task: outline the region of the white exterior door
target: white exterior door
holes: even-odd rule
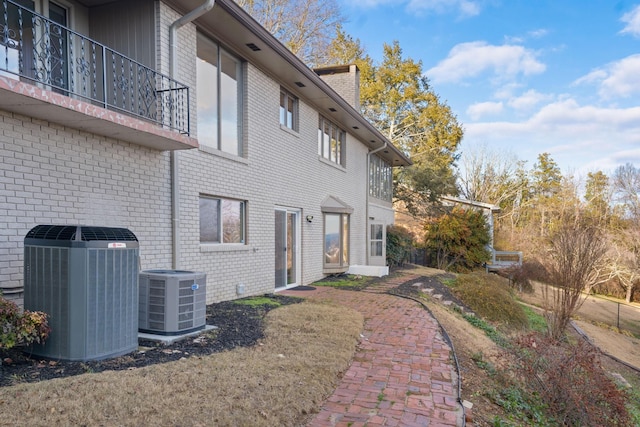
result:
[[[300,259],[300,222],[301,214],[299,210],[282,208],[275,209],[275,288],[279,289],[293,287],[300,284],[301,276]]]
[[[368,264],[378,266],[386,266],[386,228],[384,223],[371,221],[369,227],[369,257]]]

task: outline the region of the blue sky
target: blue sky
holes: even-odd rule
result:
[[[435,91],[452,109],[465,129],[465,136],[461,148],[462,154],[484,146],[491,152],[506,152],[524,161],[531,169],[539,153],[548,152],[564,172],[584,177],[587,172],[601,170],[610,175],[617,166],[629,162],[640,168],[640,1],[594,0],[358,0],[338,0],[348,21],[343,28],[354,38],[358,38],[375,61],[380,61],[383,43],[399,42],[405,56],[422,61],[424,71]]]

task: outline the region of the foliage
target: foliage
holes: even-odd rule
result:
[[[475,316],[470,314],[462,313],[462,317],[470,324],[475,327],[483,331],[488,338],[501,347],[508,347],[509,343],[507,339],[493,326],[489,323],[481,318]]]
[[[604,257],[607,247],[602,234],[599,230],[592,227],[576,224],[565,226],[551,237],[549,244],[550,248],[548,259],[550,284],[543,286],[544,306],[548,314],[549,333],[555,339],[561,338],[573,314],[580,308],[586,296],[583,292],[589,292],[593,286],[599,282],[601,274],[599,266]]]
[[[42,312],[33,312],[26,310],[22,311],[15,303],[0,296],[0,349],[10,349],[16,346],[27,345],[35,343],[44,343],[50,332],[46,314]]]
[[[315,66],[326,63],[326,53],[332,40],[330,35],[334,33],[334,28],[345,21],[335,0],[235,0],[242,7],[265,28],[305,63],[311,66]]]
[[[605,371],[600,364],[597,351],[589,344],[581,340],[576,344],[570,345],[539,334],[532,333],[521,337],[517,341],[518,346],[516,350],[519,362],[516,372],[528,386],[531,394],[539,396],[547,407],[547,413],[553,414],[558,425],[577,426],[589,425],[596,426],[624,426],[631,425],[629,414],[625,405],[626,399],[624,392],[618,389],[613,381],[608,378]]]
[[[533,309],[525,305],[521,305],[522,308],[528,320],[529,330],[541,333],[547,333],[547,324],[546,320],[544,316],[538,313]]]
[[[477,210],[454,207],[450,212],[428,222],[426,226],[425,242],[426,248],[434,253],[436,258],[437,268],[445,270],[462,271],[469,270],[482,264],[490,259],[490,255],[486,247],[490,241],[489,231],[484,215]]]
[[[405,57],[398,42],[383,45],[383,61],[366,68],[361,74],[361,86],[360,95],[362,112],[387,138],[411,157],[414,165],[408,168],[400,168],[395,171],[395,198],[404,202],[410,213],[415,214],[425,207],[425,203],[437,201],[441,194],[456,194],[455,179],[453,167],[458,157],[457,151],[463,135],[463,130],[449,106],[440,99],[424,76],[421,62]]]
[[[468,305],[475,312],[483,318],[510,328],[522,329],[528,327],[528,318],[521,306],[515,299],[513,292],[505,282],[505,280],[495,275],[484,273],[474,273],[472,274],[463,274],[458,276],[453,289],[454,293]]]
[[[500,390],[493,390],[489,397],[497,404],[503,408],[509,415],[511,421],[532,422],[539,427],[551,425],[545,413],[545,406],[536,395],[527,395],[524,390],[514,385],[510,385]],[[494,421],[494,426],[503,426],[512,425],[497,417]]]
[[[410,261],[410,255],[414,245],[414,236],[407,228],[397,225],[392,225],[387,227],[386,258],[387,264],[390,266],[403,266],[405,262]]]

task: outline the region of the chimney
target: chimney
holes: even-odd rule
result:
[[[315,69],[314,71],[357,111],[360,112],[360,93],[359,70],[355,64],[348,65],[334,66]]]

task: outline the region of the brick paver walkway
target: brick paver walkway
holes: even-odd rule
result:
[[[325,287],[319,287],[312,291],[287,291],[283,293],[312,299],[331,301],[357,310],[365,316],[363,337],[352,362],[334,393],[325,402],[320,412],[310,423],[309,427],[331,426],[350,427],[367,426],[457,426],[462,424],[462,411],[457,401],[457,380],[449,346],[444,340],[434,318],[416,302],[382,293],[418,276],[405,276],[391,279],[362,291],[346,291]]]

